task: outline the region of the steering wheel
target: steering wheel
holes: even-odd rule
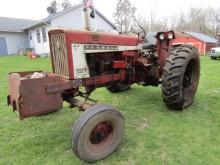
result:
[[[134,33],[138,34],[138,36],[144,39],[145,39],[146,35],[146,32],[143,27],[142,27],[138,25],[133,25],[131,28],[131,32]]]

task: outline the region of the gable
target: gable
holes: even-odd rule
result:
[[[44,25],[50,24],[52,21],[52,26],[68,28],[74,28],[78,29],[80,26],[80,29],[82,29],[84,25],[83,14],[83,4],[80,4],[73,7],[57,13],[46,18],[42,20],[31,26],[25,28],[25,30],[30,30],[37,27]],[[96,15],[100,17],[106,25],[107,24],[112,30],[116,30],[117,29],[115,25],[110,21],[96,9]],[[75,26],[72,22],[74,21],[76,25]]]
[[[51,26],[57,28],[55,27],[62,28],[69,28],[82,29],[83,25],[84,25],[83,20],[82,6],[74,10],[70,10],[72,11],[67,12],[64,14],[56,17],[51,20]]]

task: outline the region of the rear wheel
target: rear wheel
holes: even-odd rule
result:
[[[115,83],[106,88],[111,92],[114,93],[125,91],[130,89],[130,85],[118,83]]]
[[[196,48],[190,45],[181,45],[173,50],[167,60],[164,69],[162,79],[162,88],[163,98],[165,103],[169,108],[182,110],[188,107],[192,104],[198,85],[200,73],[200,64],[198,52]]]
[[[120,112],[116,110],[110,106],[104,105],[95,105],[84,112],[78,119],[75,123],[73,127],[72,134],[72,148],[75,154],[81,159],[87,162],[94,162],[103,159],[112,153],[119,145],[123,137],[124,131],[124,121],[123,117]]]

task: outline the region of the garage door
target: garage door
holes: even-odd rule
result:
[[[7,46],[6,42],[6,38],[4,37],[0,37],[0,56],[3,55],[8,55]]]

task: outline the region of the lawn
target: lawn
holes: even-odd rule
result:
[[[145,87],[133,85],[131,90],[118,94],[111,94],[104,88],[99,89],[94,92],[92,97],[102,103],[107,103],[112,105],[122,112],[125,118],[126,124],[126,129],[123,141],[119,149],[106,159],[96,163],[101,165],[114,164],[130,165],[134,164],[165,165],[206,165],[220,165],[220,61],[211,60],[207,57],[201,57],[201,78],[197,94],[194,102],[192,106],[186,110],[179,112],[171,111],[163,104],[160,87]],[[5,165],[11,164],[28,165],[34,164],[39,165],[54,165],[59,164],[66,165],[86,164],[76,157],[71,150],[70,135],[72,125],[80,114],[76,109],[69,109],[66,103],[63,109],[53,114],[31,118],[20,121],[16,113],[6,106],[7,84],[7,73],[14,71],[37,70],[43,70],[50,71],[50,59],[44,59],[30,60],[25,57],[1,57],[0,60],[0,164]]]

